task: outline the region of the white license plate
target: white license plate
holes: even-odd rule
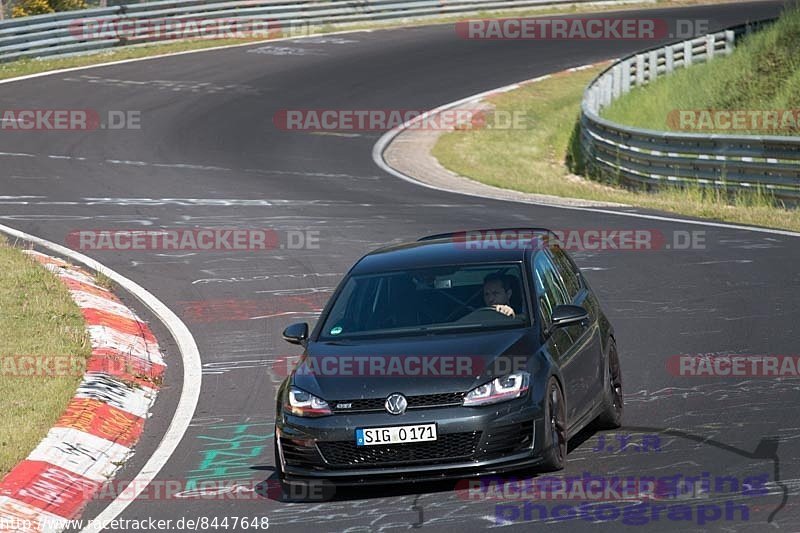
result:
[[[356,442],[357,446],[363,446],[417,442],[437,441],[437,429],[436,424],[424,424],[422,425],[412,425],[376,428],[360,428],[356,429]]]

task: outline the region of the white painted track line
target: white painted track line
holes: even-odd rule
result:
[[[103,510],[94,520],[94,524],[108,523],[122,513],[155,477],[169,460],[185,434],[193,417],[199,398],[202,382],[202,370],[199,352],[195,340],[186,325],[164,304],[144,288],[127,278],[89,257],[65,247],[4,225],[0,225],[0,232],[35,244],[76,262],[81,263],[93,270],[107,276],[141,301],[167,328],[175,339],[182,358],[183,370],[183,383],[176,411],[168,428],[157,448],[140,471],[122,493]],[[86,527],[83,532],[97,531],[97,529]]]
[[[396,177],[414,184],[420,186],[453,194],[457,194],[491,200],[515,202],[554,208],[575,210],[669,222],[763,233],[795,237],[800,237],[800,233],[784,230],[701,220],[694,220],[668,216],[612,210],[594,207],[583,207],[545,203],[540,203],[533,200],[498,199],[485,196],[479,194],[442,188],[422,181],[398,171],[390,166],[383,158],[383,154],[395,137],[407,129],[415,122],[460,105],[481,100],[487,96],[512,90],[518,88],[523,84],[535,82],[550,76],[550,74],[529,80],[523,81],[480,93],[437,107],[418,116],[387,132],[379,138],[373,147],[372,154],[373,161],[384,171]]]

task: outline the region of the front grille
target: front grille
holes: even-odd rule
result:
[[[463,391],[454,393],[446,393],[411,396],[407,396],[408,405],[408,409],[442,407],[462,405],[464,395]],[[331,401],[327,402],[333,407],[333,412],[340,413],[367,412],[372,411],[385,411],[385,404],[386,398],[371,398],[367,399],[343,400]],[[338,408],[337,404],[350,404],[350,408]]]
[[[323,462],[316,447],[310,442],[308,446],[298,443],[286,438],[281,438],[280,442],[284,460],[287,465],[303,468],[313,468],[323,466]]]
[[[434,394],[409,397],[409,408],[438,407],[446,406],[461,405],[463,402],[464,393],[450,393]]]
[[[486,433],[485,441],[480,450],[481,453],[487,455],[498,455],[515,452],[531,446],[533,437],[533,421],[530,420],[523,423],[504,426],[492,429]]]
[[[437,463],[456,462],[471,458],[475,453],[480,439],[481,431],[439,435],[437,441],[427,442],[366,446],[357,446],[354,441],[318,442],[318,446],[325,460],[329,465],[345,467],[358,466],[386,466],[436,461]]]

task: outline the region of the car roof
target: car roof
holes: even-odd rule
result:
[[[529,253],[537,248],[531,244],[532,239],[553,237],[552,231],[542,228],[500,228],[498,229],[476,230],[439,234],[424,237],[415,242],[408,242],[387,246],[373,251],[364,256],[353,268],[351,273],[359,275],[409,269],[451,265],[511,262],[522,262]]]

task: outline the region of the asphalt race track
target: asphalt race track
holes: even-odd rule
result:
[[[598,433],[574,441],[565,476],[731,476],[736,480],[704,501],[721,505],[724,514],[704,524],[663,515],[639,525],[577,519],[547,523],[552,530],[718,530],[767,531],[769,518],[784,531],[800,529],[800,509],[796,506],[800,468],[799,388],[797,380],[766,378],[693,378],[670,376],[664,361],[677,354],[798,354],[800,303],[800,249],[797,237],[488,200],[420,188],[381,172],[370,155],[380,131],[345,136],[280,131],[272,118],[281,109],[427,109],[499,86],[650,47],[647,41],[467,41],[458,38],[451,24],[413,29],[365,32],[210,51],[51,75],[0,86],[0,108],[140,110],[141,130],[0,132],[0,222],[60,244],[75,230],[217,227],[275,229],[284,244],[287,231],[317,231],[320,246],[255,252],[88,251],[84,252],[147,288],[178,314],[195,336],[203,361],[202,391],[192,427],[156,481],[263,481],[272,477],[274,394],[285,356],[297,354],[279,335],[287,323],[314,319],[330,293],[353,262],[369,249],[431,233],[480,227],[515,226],[655,230],[672,242],[674,232],[703,231],[703,249],[576,253],[615,327],[622,360],[626,398],[625,427],[601,441]],[[124,511],[120,518],[268,517],[272,531],[377,531],[420,528],[439,531],[470,531],[493,527],[530,530],[522,504],[515,505],[520,522],[503,522],[515,513],[498,500],[468,501],[448,483],[341,491],[332,502],[287,503],[243,489],[234,496],[163,499],[148,491]],[[180,356],[162,326],[153,324],[168,352],[168,377],[135,458],[123,471],[122,480],[136,474],[166,429],[181,386]],[[658,10],[632,16],[711,20],[712,30],[777,13],[780,3],[743,3],[734,5]],[[656,436],[659,448],[619,447],[618,435],[637,445]],[[740,510],[728,518],[725,505],[749,505],[746,521]],[[109,501],[91,504],[84,517],[93,518]]]

